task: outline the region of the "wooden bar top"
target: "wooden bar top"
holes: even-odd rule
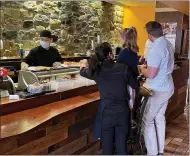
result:
[[[96,85],[91,85],[93,86],[85,86],[69,90],[65,91],[59,91],[45,94],[45,95],[38,96],[30,98],[25,99],[13,100],[9,100],[9,98],[2,98],[0,99],[1,113],[2,116],[14,113],[25,110],[30,109],[41,106],[51,103],[55,102],[69,98],[81,95],[83,95],[91,93],[98,91],[98,89]]]
[[[65,59],[70,58],[91,58],[88,56],[62,56],[64,55],[60,56]]]
[[[3,61],[6,60],[21,60],[21,58],[19,57],[14,56],[12,57],[0,57],[1,62],[3,59]]]
[[[41,106],[36,108],[30,109],[23,111],[7,115],[1,117],[1,138],[4,138],[21,134],[30,130],[47,121],[61,114],[69,111],[87,104],[93,103],[94,102],[100,100],[99,96],[99,92],[95,92],[95,93],[88,94],[74,97],[56,102],[51,103],[44,106]]]
[[[12,103],[19,102],[25,99],[19,98],[19,100],[9,100],[9,98],[7,97],[4,98],[1,98],[0,101],[1,106],[2,105]]]
[[[19,60],[20,62],[21,58],[16,56],[15,56],[13,57],[0,57],[0,60],[6,61],[15,60]],[[71,56],[62,55],[60,56],[64,59],[75,58],[89,58],[89,56]]]

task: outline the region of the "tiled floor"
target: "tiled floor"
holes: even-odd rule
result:
[[[189,155],[189,125],[185,118],[183,114],[182,114],[170,124],[167,126],[166,130],[166,134],[165,151],[164,155]]]
[[[182,114],[171,123],[172,124],[167,125],[166,132],[165,148],[165,152],[164,155],[189,155],[189,125],[185,118],[183,114]],[[134,152],[135,151],[134,155],[139,155],[140,153],[139,149],[137,150],[135,146]],[[144,141],[142,140],[143,143],[144,155],[146,155]],[[102,150],[100,150],[97,154],[97,155],[101,155],[102,154]],[[128,145],[129,149],[131,148]]]

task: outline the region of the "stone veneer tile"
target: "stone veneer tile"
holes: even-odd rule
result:
[[[61,53],[62,51],[67,55],[72,55],[75,53],[79,53],[86,54],[87,50],[91,49],[91,40],[95,41],[94,42],[94,46],[98,45],[97,40],[98,40],[97,35],[101,36],[100,37],[101,41],[107,41],[113,45],[120,45],[120,40],[119,33],[115,32],[111,22],[122,28],[123,22],[124,12],[122,7],[106,2],[102,3],[101,1],[93,2],[72,1],[64,2],[65,1],[60,2],[56,1],[52,2],[50,1],[45,1],[41,4],[34,2],[26,1],[28,2],[21,2],[17,5],[16,9],[12,5],[10,6],[5,5],[2,11],[6,16],[1,19],[5,21],[3,27],[6,28],[6,39],[14,42],[14,46],[16,42],[26,45],[22,48],[25,50],[30,50],[32,45],[28,43],[32,41],[37,41],[39,36],[39,30],[50,29],[53,35],[57,35],[59,38],[55,45]],[[18,47],[4,44],[4,49],[1,56],[17,56]],[[31,32],[30,28],[34,28],[33,34],[31,36],[30,32]],[[16,41],[13,39],[18,39],[18,36],[22,40]],[[22,31],[21,35],[16,34],[20,31]],[[25,23],[24,26],[25,29],[23,29],[23,23]]]

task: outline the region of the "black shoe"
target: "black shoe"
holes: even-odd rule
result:
[[[163,155],[163,153],[158,153],[158,155]]]

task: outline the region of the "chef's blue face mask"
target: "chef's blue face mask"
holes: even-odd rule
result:
[[[49,42],[43,41],[40,40],[40,45],[45,49],[49,48],[50,46]]]
[[[50,46],[50,44],[52,39],[51,39],[47,37],[40,37],[40,44],[44,49],[48,49]]]

